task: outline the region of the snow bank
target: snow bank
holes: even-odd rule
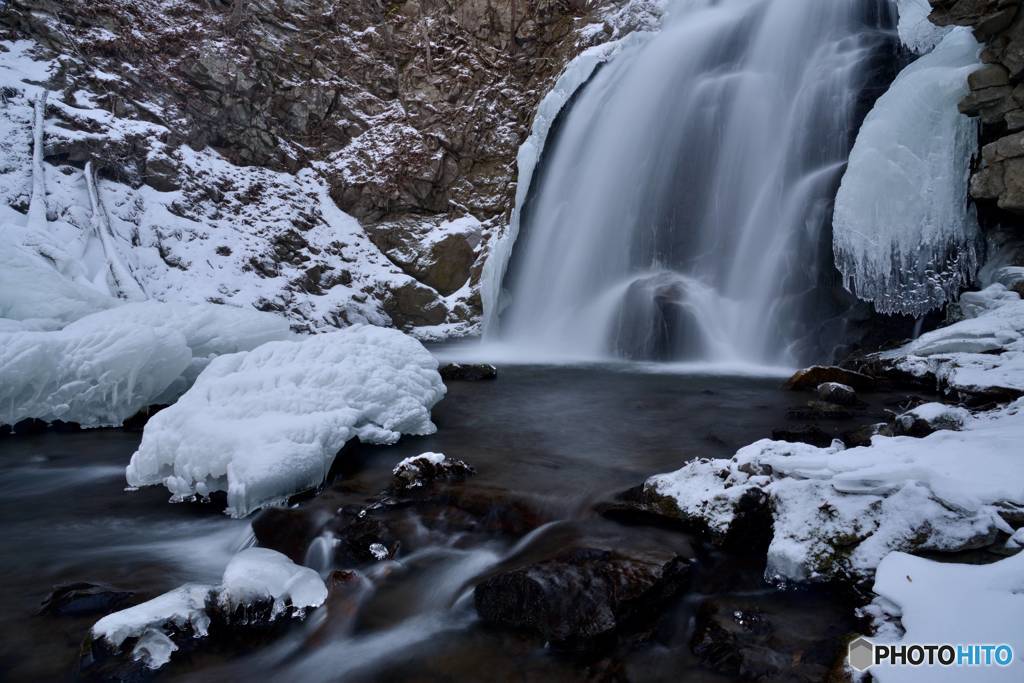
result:
[[[272,602],[268,618],[270,622],[282,616],[302,617],[306,610],[323,604],[327,596],[327,587],[317,572],[294,563],[280,552],[262,548],[248,548],[235,555],[226,567],[220,587],[195,584],[187,584],[149,601],[109,615],[98,621],[91,630],[91,636],[118,651],[128,639],[135,639],[131,656],[153,670],[162,667],[179,648],[173,639],[182,637],[203,638],[208,636],[214,610],[220,610],[221,621],[230,623],[234,609]]]
[[[141,445],[127,468],[127,482],[133,486],[164,484],[176,499],[226,490],[229,514],[243,516],[261,506],[319,485],[325,478],[337,452],[353,436],[370,443],[394,443],[403,434],[421,435],[435,432],[429,409],[446,393],[435,360],[420,343],[398,331],[368,326],[357,326],[299,341],[271,342],[252,351],[215,358],[176,404],[158,414],[146,424]]]
[[[873,589],[878,595],[869,611],[885,622],[899,622],[905,634],[900,638],[884,637],[897,629],[884,623],[877,625],[880,636],[874,642],[1011,644],[1017,654],[1014,662],[1008,667],[973,667],[968,670],[956,667],[873,667],[870,674],[881,683],[952,681],[994,681],[1007,682],[1024,680],[1024,574],[1024,552],[989,565],[973,565],[940,563],[897,552],[889,555],[879,564]]]
[[[645,483],[645,496],[686,519],[704,521],[713,533],[725,534],[736,520],[739,498],[756,489],[767,495],[774,523],[766,573],[771,580],[810,581],[834,578],[868,579],[883,557],[893,550],[926,550],[949,551],[989,545],[998,531],[1011,531],[998,513],[1004,503],[1024,504],[1024,461],[1019,444],[1024,440],[1024,399],[999,410],[967,418],[962,431],[937,431],[924,438],[874,436],[871,446],[844,449],[840,441],[825,449],[805,444],[762,440],[740,450],[730,459],[692,461],[676,472],[653,477]]]
[[[932,377],[944,390],[965,393],[1024,393],[1024,303],[1016,293],[1008,291],[1002,284],[993,284],[981,292],[965,294],[961,297],[961,311],[967,318],[956,323],[927,333],[903,347],[878,355],[882,361],[916,377]]]
[[[897,0],[897,6],[899,18],[898,25],[898,30],[901,41],[906,48],[919,55],[925,54],[935,47],[951,29],[950,27],[940,27],[933,24],[927,19],[932,9],[928,0]]]
[[[967,75],[977,67],[979,46],[968,29],[959,28],[949,33],[934,50],[906,67],[868,115],[858,135],[836,198],[834,217],[834,250],[837,266],[843,273],[845,286],[862,299],[873,302],[878,312],[920,315],[953,298],[964,284],[970,282],[977,268],[978,225],[967,199],[971,157],[977,149],[976,121],[959,113],[958,102],[968,93]]]
[[[78,423],[85,427],[119,426],[128,418],[155,401],[189,366],[191,355],[182,334],[172,330],[160,331],[130,322],[111,320],[102,325],[94,325],[86,318],[73,328],[55,331],[20,331],[0,333],[0,423],[12,425],[26,418],[35,418],[48,422],[59,420]]]
[[[55,331],[32,330],[88,310],[92,304],[105,304],[49,268],[49,287],[41,290],[55,294],[50,307],[40,306],[45,319],[30,318],[17,324],[4,324],[0,329],[0,423],[13,424],[27,418],[78,423],[86,427],[115,426],[150,405],[170,402],[187,389],[212,358],[218,355],[252,349],[268,341],[291,337],[287,320],[271,314],[213,304],[190,305],[143,302],[128,304],[89,314]],[[24,262],[6,272],[0,262],[0,279],[31,265],[40,257],[23,250]],[[22,302],[14,313],[31,314]]]

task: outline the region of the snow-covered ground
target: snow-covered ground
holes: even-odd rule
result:
[[[420,435],[435,432],[429,409],[446,394],[434,357],[417,341],[398,331],[370,326],[355,326],[295,341],[271,342],[246,353],[231,354],[214,359],[177,403],[154,416],[145,427],[142,442],[127,469],[128,483],[133,486],[164,484],[177,499],[226,490],[229,514],[242,517],[262,506],[322,484],[337,453],[354,436],[367,443],[392,444],[403,434]]]

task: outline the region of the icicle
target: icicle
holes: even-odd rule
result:
[[[43,161],[43,132],[47,91],[42,90],[36,98],[34,104],[33,131],[32,184],[30,203],[28,214],[28,226],[45,231],[47,226],[46,188]]]
[[[145,300],[146,295],[126,264],[122,261],[113,240],[113,234],[108,217],[101,201],[97,188],[93,163],[88,161],[85,168],[85,176],[91,211],[91,227],[100,241],[118,297],[133,300]]]

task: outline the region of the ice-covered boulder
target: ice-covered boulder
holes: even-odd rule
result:
[[[127,482],[133,486],[164,484],[176,499],[226,490],[229,514],[241,517],[260,507],[322,484],[338,451],[353,436],[370,443],[394,443],[402,434],[419,435],[435,432],[429,410],[446,393],[434,358],[419,342],[395,330],[366,326],[356,326],[336,332],[294,341],[271,342],[249,352],[221,356],[209,364],[192,387],[174,405],[156,415],[146,424],[141,445],[127,468]]]
[[[869,579],[878,563],[891,551],[954,551],[992,544],[998,531],[1012,532],[999,514],[1004,504],[1024,505],[1024,458],[1020,458],[1020,444],[1024,436],[1024,398],[1000,410],[964,418],[962,431],[937,431],[924,438],[874,436],[869,446],[844,449],[840,441],[825,449],[806,444],[763,440],[741,449],[730,459],[692,461],[676,472],[651,477],[644,486],[644,500],[689,522],[702,522],[716,537],[724,537],[738,518],[740,501],[753,490],[766,494],[773,519],[772,537],[768,551],[767,575],[774,580],[805,581],[840,578],[862,581]]]
[[[122,305],[88,314],[55,331],[37,331],[31,326],[41,320],[6,321],[0,328],[0,424],[14,424],[26,418],[80,423],[84,427],[117,426],[149,405],[171,402],[189,386],[202,369],[215,356],[254,348],[270,340],[292,337],[287,321],[269,313],[214,304],[172,304],[149,301]],[[62,276],[54,271],[49,274],[53,282],[60,282]],[[62,313],[82,311],[69,306]]]
[[[197,640],[215,636],[214,630],[226,631],[234,628],[263,627],[280,619],[302,617],[308,610],[322,605],[327,597],[327,586],[316,571],[296,564],[279,552],[263,548],[248,548],[235,555],[227,565],[220,586],[187,584],[146,602],[111,614],[99,620],[92,628],[85,649],[86,659],[83,670],[101,666],[128,656],[148,669],[158,669],[168,663],[172,655],[186,642],[193,647]]]
[[[928,0],[897,0],[898,22],[898,31],[900,39],[904,46],[915,54],[922,55],[933,49],[951,29],[950,27],[941,27],[931,23],[928,18],[932,8]]]
[[[836,264],[843,274],[845,287],[862,299],[873,302],[878,312],[920,315],[953,298],[964,284],[970,282],[977,268],[978,225],[968,199],[970,163],[977,146],[976,122],[958,111],[958,103],[967,93],[967,75],[977,67],[979,46],[968,29],[958,28],[946,35],[936,48],[905,68],[867,116],[859,132],[834,204],[834,249]]]
[[[135,323],[111,320],[102,325],[90,325],[86,317],[76,328],[53,331],[19,331],[0,333],[0,424],[13,425],[29,417],[49,422],[58,421],[75,422],[87,427],[118,426],[141,409],[150,405],[188,368],[192,357],[183,335],[175,330],[158,331]]]

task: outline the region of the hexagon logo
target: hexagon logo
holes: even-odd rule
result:
[[[848,660],[851,667],[858,672],[863,672],[873,665],[874,661],[874,654],[873,656],[874,645],[864,637],[860,636],[851,642],[848,649]]]

